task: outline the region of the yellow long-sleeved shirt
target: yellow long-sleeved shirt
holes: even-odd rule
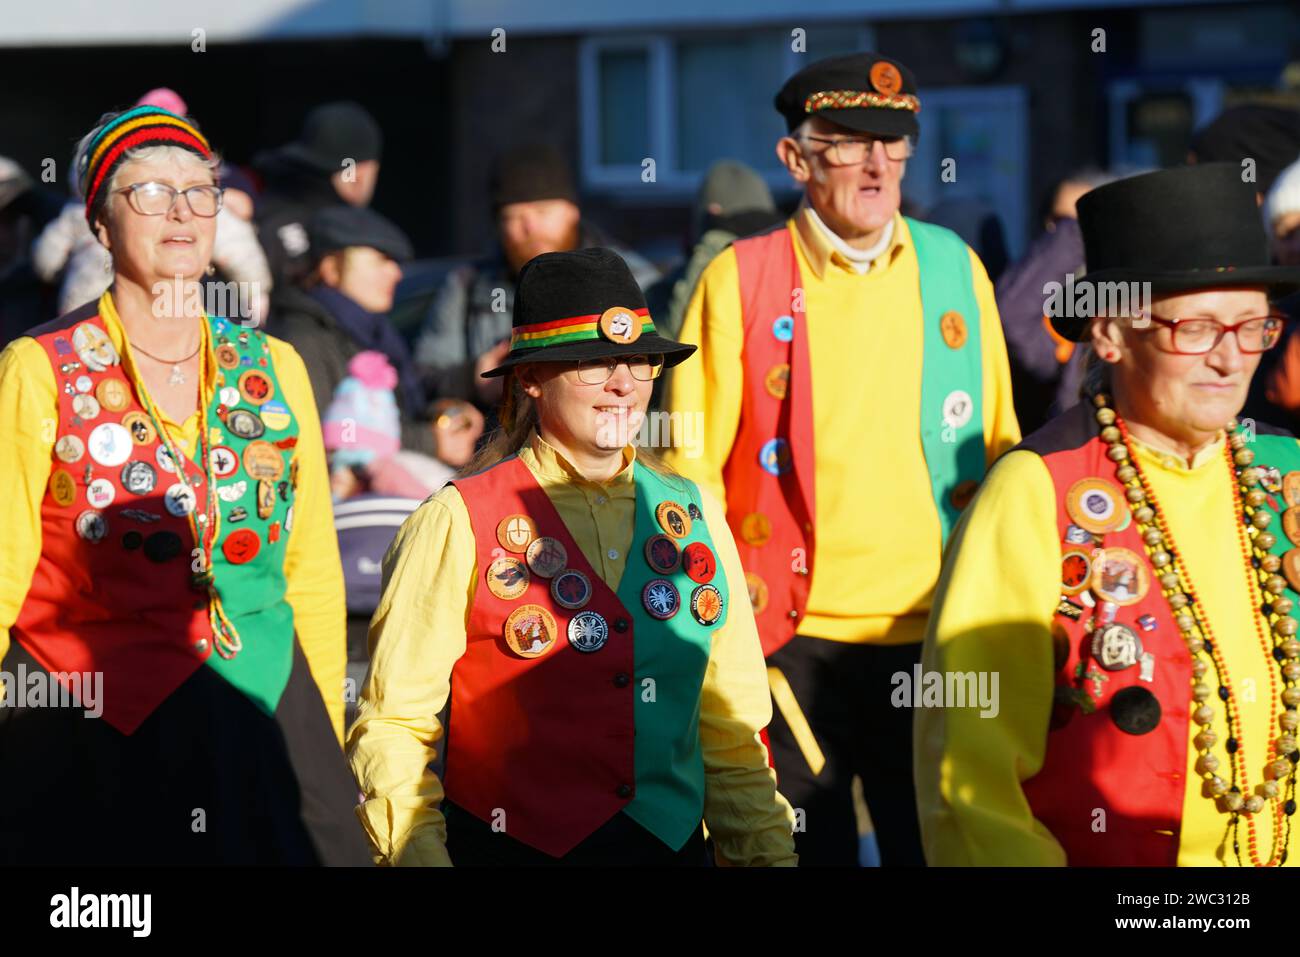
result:
[[[1060,540],[1056,495],[1046,463],[1033,452],[1015,451],[996,464],[955,531],[938,586],[923,650],[923,670],[998,673],[1000,709],[995,717],[981,718],[979,709],[919,709],[914,724],[915,779],[926,858],[930,864],[1055,866],[1067,863],[1062,846],[1032,814],[1020,784],[1040,771],[1045,756],[1054,685],[1051,626],[1060,596]],[[1149,480],[1237,688],[1268,689],[1268,673],[1278,666],[1258,645],[1246,568],[1238,551],[1231,475],[1225,465],[1221,439],[1188,462],[1135,442],[1137,460]],[[1186,867],[1237,864],[1226,831],[1227,818],[1201,792],[1201,778],[1194,766],[1199,752],[1190,742],[1200,728],[1191,721],[1178,864]],[[1265,692],[1237,695],[1250,784],[1259,783],[1269,740],[1278,733],[1269,716],[1274,703]],[[1267,857],[1273,836],[1270,814],[1257,815],[1261,853]],[[1219,707],[1216,729],[1224,741],[1222,711]]]
[[[833,246],[805,208],[789,221],[804,289],[812,379],[817,552],[801,634],[840,641],[897,644],[920,641],[940,566],[942,534],[920,438],[922,349],[918,260],[906,223],[896,214],[891,244],[866,274],[859,274]],[[725,501],[722,471],[736,438],[742,399],[742,320],[736,254],[728,247],[705,269],[687,310],[680,340],[700,345],[699,358],[673,369],[665,408],[703,417],[702,448],[679,442],[666,456],[674,467]],[[970,253],[983,353],[983,425],[988,463],[1020,440],[1013,406],[1008,359],[993,291],[979,258]]]
[[[346,614],[343,576],[334,527],[321,427],[304,364],[292,345],[268,336],[271,357],[285,401],[298,419],[300,433],[296,453],[299,466],[294,523],[285,547],[286,598],[293,609],[296,633],[341,744],[345,704],[342,691],[346,665]],[[44,349],[31,337],[20,337],[0,352],[0,453],[0,474],[5,476],[9,494],[0,499],[0,526],[5,532],[5,545],[0,551],[0,659],[9,649],[9,630],[21,611],[42,547],[40,509],[49,479],[58,413],[57,382]],[[183,453],[193,454],[212,399],[218,369],[205,322],[200,324],[210,375],[204,386],[203,407],[178,425],[156,406],[161,422]],[[108,291],[100,299],[98,310],[135,392],[148,395]]]
[[[448,866],[445,819],[438,808],[444,794],[440,780],[428,768],[444,731],[437,717],[449,697],[452,668],[465,651],[467,622],[479,580],[474,534],[466,505],[455,487],[449,485],[427,500],[401,527],[383,563],[383,591],[370,630],[371,666],[347,745],[353,769],[367,800],[357,811],[381,864]],[[756,626],[748,602],[731,602],[726,623],[715,630],[701,693],[700,736],[705,769],[704,819],[722,857],[730,865],[793,865],[796,860],[791,832],[792,811],[777,791],[758,733],[770,720],[771,704]],[[558,451],[535,435],[518,453],[550,499],[590,565],[613,590],[619,588],[633,534],[635,494],[633,449],[624,450],[624,468],[606,484],[587,481]],[[732,597],[746,594],[743,571],[719,503],[705,491],[701,507]]]

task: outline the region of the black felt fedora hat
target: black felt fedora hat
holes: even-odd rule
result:
[[[574,362],[586,359],[661,353],[669,368],[689,357],[697,348],[658,335],[642,293],[624,260],[610,249],[594,248],[541,254],[522,267],[515,295],[511,348],[503,364],[482,374],[484,378],[499,376],[518,365],[529,362]]]
[[[1274,295],[1284,295],[1300,288],[1300,268],[1273,266],[1255,197],[1255,184],[1243,182],[1241,166],[1233,163],[1207,163],[1170,169],[1127,178],[1092,190],[1078,201],[1078,218],[1085,245],[1086,275],[1074,282],[1075,293],[1090,293],[1094,304],[1103,299],[1099,283],[1149,283],[1152,295],[1223,287],[1264,286]],[[1052,325],[1062,337],[1079,342],[1088,329],[1089,316],[1052,315]]]

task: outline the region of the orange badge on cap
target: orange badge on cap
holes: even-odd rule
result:
[[[900,72],[893,64],[883,60],[875,62],[870,69],[869,75],[872,86],[878,91],[885,94],[896,94],[902,89],[902,78]]]
[[[598,323],[601,334],[607,339],[620,344],[628,344],[636,341],[641,335],[641,318],[634,310],[624,307],[611,307],[602,314]]]

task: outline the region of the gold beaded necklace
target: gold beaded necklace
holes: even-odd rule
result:
[[[1226,426],[1229,437],[1224,450],[1233,477],[1234,511],[1243,517],[1236,525],[1239,543],[1247,570],[1249,591],[1261,614],[1251,616],[1264,655],[1279,662],[1285,687],[1279,695],[1275,671],[1268,669],[1270,701],[1274,702],[1271,719],[1282,731],[1269,745],[1262,781],[1249,796],[1241,720],[1227,665],[1148,480],[1134,456],[1126,424],[1109,405],[1109,397],[1100,393],[1093,397],[1102,440],[1108,444],[1107,456],[1116,464],[1116,476],[1123,486],[1131,512],[1174,618],[1192,658],[1192,717],[1201,728],[1194,740],[1199,755],[1194,768],[1204,781],[1203,791],[1229,819],[1237,861],[1242,864],[1238,836],[1239,821],[1246,819],[1249,857],[1253,866],[1280,866],[1288,857],[1291,817],[1296,809],[1294,764],[1300,755],[1295,733],[1300,724],[1300,640],[1296,640],[1297,622],[1290,614],[1293,604],[1283,593],[1288,583],[1278,572],[1282,560],[1270,552],[1277,538],[1267,530],[1273,516],[1262,508],[1267,496],[1259,486],[1261,476],[1235,420]],[[1212,666],[1218,681],[1218,698],[1224,702],[1228,729],[1226,744],[1230,772],[1226,781],[1219,773],[1220,761],[1211,751],[1218,740],[1212,726],[1215,712],[1209,701],[1215,693],[1204,679]],[[1267,807],[1271,807],[1272,847],[1267,860],[1259,857],[1255,818]]]

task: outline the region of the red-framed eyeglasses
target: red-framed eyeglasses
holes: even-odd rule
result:
[[[1267,315],[1247,318],[1229,326],[1209,318],[1171,319],[1145,314],[1140,317],[1170,329],[1171,351],[1178,354],[1196,355],[1209,353],[1217,347],[1228,332],[1235,334],[1240,352],[1247,354],[1259,354],[1274,348],[1281,339],[1288,317],[1280,312],[1271,312]]]

